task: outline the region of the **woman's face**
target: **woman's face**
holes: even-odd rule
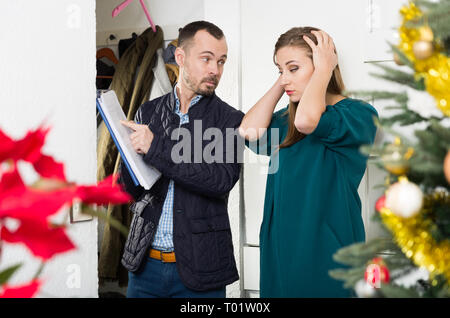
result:
[[[276,54],[277,67],[279,68],[281,80],[280,83],[289,97],[291,102],[299,102],[306,87],[313,73],[314,69],[313,63],[311,58],[307,56],[305,49],[293,46],[287,46],[279,49]]]

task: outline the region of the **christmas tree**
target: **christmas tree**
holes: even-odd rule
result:
[[[450,199],[449,195],[450,173],[450,130],[447,125],[450,114],[450,0],[435,1],[413,1],[403,6],[400,11],[403,21],[398,29],[399,43],[391,44],[394,60],[399,67],[378,66],[381,73],[371,74],[378,78],[403,85],[409,89],[424,91],[432,97],[433,107],[439,110],[438,115],[426,116],[408,106],[412,103],[406,92],[371,91],[357,92],[358,96],[369,96],[374,99],[388,101],[393,105],[383,109],[394,109],[398,113],[389,117],[381,117],[376,123],[378,128],[393,137],[394,142],[386,142],[382,145],[362,146],[361,151],[370,156],[368,164],[373,164],[387,172],[383,195],[377,200],[372,219],[379,223],[387,235],[364,242],[343,247],[334,254],[332,258],[348,267],[330,271],[331,277],[344,281],[345,287],[354,289],[359,297],[450,297]],[[396,127],[413,125],[421,122],[425,128],[414,130],[414,140],[403,135]]]

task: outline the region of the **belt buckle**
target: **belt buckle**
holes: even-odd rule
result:
[[[159,250],[160,254],[160,259],[163,263],[164,261],[165,263],[163,255],[163,251],[161,250]]]

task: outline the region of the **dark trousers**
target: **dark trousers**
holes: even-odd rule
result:
[[[136,274],[129,271],[129,277],[127,293],[127,298],[225,298],[225,287],[219,289],[206,291],[197,291],[191,290],[184,286],[180,278],[176,267],[176,263],[168,263],[148,257],[143,270]]]

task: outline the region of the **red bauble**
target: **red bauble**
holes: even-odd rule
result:
[[[367,283],[376,288],[380,288],[380,283],[388,283],[390,278],[389,275],[389,271],[381,257],[378,257],[373,259],[367,267],[365,273],[364,278]]]
[[[375,207],[376,211],[380,212],[382,208],[386,207],[385,206],[385,204],[386,196],[384,195],[380,197],[377,201]]]

